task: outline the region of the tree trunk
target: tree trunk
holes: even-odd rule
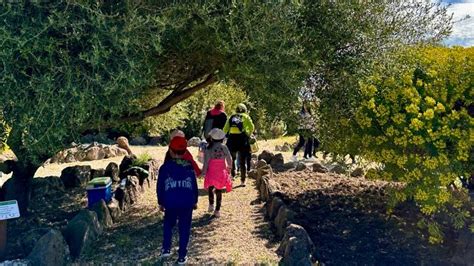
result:
[[[39,166],[27,162],[21,161],[17,161],[13,166],[13,174],[11,178],[5,182],[2,188],[2,193],[4,197],[4,200],[17,200],[20,210],[20,214],[22,215],[26,214],[32,190],[31,186],[34,175]]]

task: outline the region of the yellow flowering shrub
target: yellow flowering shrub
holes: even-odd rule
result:
[[[394,181],[403,181],[406,185],[403,190],[395,195],[397,200],[414,199],[428,218],[447,210],[455,217],[452,221],[455,226],[459,227],[472,222],[471,213],[462,209],[463,203],[449,187],[460,177],[467,177],[474,173],[474,152],[473,148],[474,138],[474,102],[474,48],[454,48],[430,47],[416,49],[409,54],[402,56],[404,68],[385,75],[377,73],[360,84],[361,101],[355,115],[355,131],[362,139],[358,152],[367,159],[383,165],[383,172],[389,172],[391,175],[379,174],[376,178],[387,178]],[[442,239],[440,231],[435,223],[427,223],[427,228],[430,234],[430,241],[437,242]],[[373,177],[376,173],[370,173]]]

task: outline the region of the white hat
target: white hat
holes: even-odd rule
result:
[[[213,128],[209,133],[209,136],[214,140],[221,140],[225,138],[225,134],[221,129],[217,128]]]

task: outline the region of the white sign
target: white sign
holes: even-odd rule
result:
[[[20,217],[20,214],[17,201],[15,200],[11,200],[9,201],[0,201],[0,221],[9,219],[18,218]]]

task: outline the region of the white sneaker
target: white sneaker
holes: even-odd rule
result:
[[[183,258],[180,258],[177,260],[177,264],[180,265],[185,265],[187,262],[188,258],[187,256]]]
[[[310,162],[314,162],[315,161],[314,157],[310,157],[306,159],[305,160],[305,161]]]
[[[293,155],[291,158],[292,163],[293,162],[297,162],[298,160],[298,159],[297,155]]]
[[[214,205],[209,205],[208,210],[208,212],[214,212]]]
[[[219,218],[220,216],[220,212],[219,211],[215,211],[214,213],[214,217]]]
[[[160,258],[167,258],[171,256],[171,254],[170,250],[166,250],[162,249],[160,256]]]

